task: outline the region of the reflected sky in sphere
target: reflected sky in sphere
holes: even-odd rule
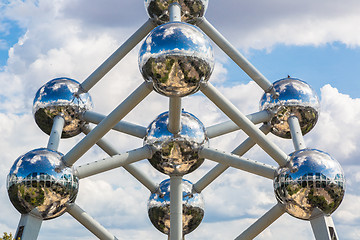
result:
[[[316,124],[320,113],[320,101],[314,89],[304,81],[294,78],[286,78],[277,81],[272,84],[276,92],[280,96],[276,99],[269,93],[264,93],[260,101],[260,110],[269,110],[275,114],[273,118],[268,122],[272,127],[271,132],[276,135],[283,138],[291,138],[290,129],[287,121],[290,116],[294,115],[298,118],[303,135],[309,132]]]
[[[168,129],[169,116],[167,112],[160,114],[149,126],[147,130],[147,134],[144,139],[144,145],[151,146],[154,152],[153,156],[149,161],[154,168],[167,175],[176,174],[185,175],[195,170],[203,163],[204,159],[199,157],[198,152],[200,148],[208,144],[208,138],[203,124],[196,117],[189,113],[183,111],[181,115],[181,128],[179,133],[173,135]]]
[[[7,183],[8,194],[11,202],[18,211],[23,214],[31,213],[44,220],[52,219],[61,215],[65,212],[67,203],[74,202],[77,195],[79,185],[78,180],[73,174],[72,168],[66,167],[61,161],[63,154],[46,148],[39,148],[31,151],[19,157],[14,163],[8,176]]]
[[[159,25],[165,23],[169,21],[169,12],[168,10],[171,3],[179,3],[181,7],[181,22],[195,23],[198,18],[203,17],[205,13],[208,6],[208,0],[171,0],[173,1],[165,0],[145,0],[145,7],[148,13],[149,17],[156,21]]]
[[[208,81],[214,68],[214,61],[213,50],[209,40],[198,28],[186,23],[176,22],[162,25],[156,28],[149,34],[140,48],[139,57],[139,67],[145,81],[152,82],[156,91],[166,96],[172,96],[181,97],[197,92],[200,86],[200,83]]]
[[[150,196],[148,203],[148,214],[150,219],[153,224],[157,229],[165,234],[169,234],[170,230],[170,178],[160,183],[158,191]],[[182,201],[183,207],[183,233],[184,235],[189,233],[196,229],[200,224],[204,216],[204,201],[200,193],[193,193],[192,188],[192,184],[189,180],[182,179],[182,183],[183,197]]]
[[[314,149],[303,149],[290,154],[290,161],[287,167],[280,167],[277,171],[274,181],[274,188],[276,197],[279,202],[283,204],[287,212],[294,217],[306,220],[314,218],[320,213],[329,215],[335,211],[342,201],[345,191],[345,180],[343,171],[339,163],[328,154],[322,151]]]
[[[65,119],[65,124],[62,133],[63,138],[73,137],[81,132],[81,127],[84,123],[81,119],[81,115],[84,111],[92,109],[93,105],[90,95],[87,93],[79,93],[80,85],[77,81],[69,78],[56,78],[43,85],[37,92],[33,104],[33,114],[37,124],[45,133],[50,134],[54,118],[58,115],[60,115]]]

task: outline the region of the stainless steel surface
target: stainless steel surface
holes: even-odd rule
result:
[[[181,117],[181,129],[179,133],[173,134],[168,130],[167,126],[169,119],[168,112],[166,112],[161,114],[149,125],[146,136],[144,139],[144,145],[148,145],[152,147],[154,152],[153,157],[149,161],[155,168],[161,172],[169,175],[173,174],[182,175],[192,172],[196,169],[203,163],[204,159],[198,157],[198,152],[200,148],[208,145],[208,139],[203,125],[196,117],[191,114],[186,112],[182,112]]]
[[[65,212],[65,203],[74,202],[77,195],[79,185],[78,180],[73,174],[72,169],[67,167],[62,163],[61,159],[63,155],[61,153],[45,148],[40,148],[31,151],[21,156],[14,162],[7,179],[7,189],[10,200],[16,209],[22,214],[26,214],[30,213],[44,220],[55,218],[61,215]]]
[[[205,82],[209,79],[214,67],[214,61],[213,50],[209,40],[197,27],[181,22],[174,22],[161,25],[156,28],[149,34],[140,48],[139,57],[139,67],[145,81],[153,83],[154,89],[160,94],[171,97],[182,97],[197,92],[201,82]]]
[[[315,125],[319,116],[320,104],[319,99],[315,91],[305,82],[299,79],[293,78],[284,78],[273,83],[273,87],[278,94],[278,98],[274,99],[270,93],[265,93],[260,100],[260,110],[268,110],[274,112],[274,117],[268,122],[272,127],[272,133],[283,138],[291,138],[290,129],[287,121],[290,116],[294,115],[298,118],[303,135],[309,132]]]
[[[160,183],[158,191],[150,196],[148,203],[148,211],[149,217],[154,226],[160,231],[165,234],[169,234],[170,230],[170,178]],[[203,218],[204,214],[204,202],[201,194],[192,192],[192,183],[188,181],[183,179],[182,184],[183,192],[182,196],[183,212],[182,220],[183,222],[183,234],[185,235],[191,232],[197,228],[201,222]]]
[[[173,3],[179,3],[181,7],[181,21],[191,23],[195,23],[197,19],[203,17],[205,13],[208,6],[208,0],[175,0],[171,1],[165,0],[145,0],[145,7],[147,11],[150,18],[155,20],[159,24],[167,23],[170,19],[169,12],[169,6]]]
[[[345,181],[343,171],[339,163],[328,154],[319,150],[313,149],[303,149],[290,154],[290,163],[285,167],[280,167],[277,171],[274,181],[274,188],[276,197],[279,202],[284,205],[287,212],[291,215],[300,219],[309,220],[321,214],[329,215],[337,209],[343,199],[345,191]]]
[[[86,123],[81,118],[81,114],[85,111],[92,109],[93,105],[90,95],[87,93],[82,93],[78,94],[80,85],[77,81],[69,78],[57,78],[48,82],[37,91],[33,104],[33,114],[36,122],[42,131],[50,135],[54,118],[59,115],[63,117],[66,122],[62,131],[62,137],[67,138],[75,136],[81,132],[81,127]]]

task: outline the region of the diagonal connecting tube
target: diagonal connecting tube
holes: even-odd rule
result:
[[[131,94],[115,109],[103,120],[85,137],[77,144],[63,157],[63,161],[66,166],[71,166],[88,150],[122,119],[124,117],[136,106],[153,90],[148,84],[144,82]]]
[[[282,151],[278,146],[267,139],[265,134],[262,132],[243,114],[227,99],[210,83],[203,83],[201,86],[201,91],[216,105],[236,124],[251,138],[281,166],[287,165],[288,158],[287,154]]]

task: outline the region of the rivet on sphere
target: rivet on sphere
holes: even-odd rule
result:
[[[208,0],[171,0],[173,1],[165,0],[145,0],[145,7],[147,11],[150,18],[156,21],[156,23],[161,24],[165,23],[169,21],[169,11],[168,11],[170,3],[179,3],[181,7],[181,21],[193,24],[200,18],[204,16],[208,6]]]
[[[36,122],[40,129],[47,134],[50,134],[52,127],[54,118],[58,115],[60,115],[65,118],[65,123],[62,134],[63,139],[75,136],[81,132],[81,127],[86,123],[81,118],[82,112],[92,109],[92,101],[90,95],[87,93],[81,93],[79,90],[81,85],[76,81],[69,78],[57,78],[48,82],[37,91],[33,104],[33,114]]]
[[[320,104],[319,99],[315,91],[304,81],[294,78],[287,78],[276,81],[272,84],[276,92],[280,96],[276,99],[269,93],[265,93],[262,97],[260,103],[260,110],[264,110],[267,109],[275,114],[268,124],[272,126],[271,132],[276,135],[283,138],[291,138],[290,129],[287,121],[290,116],[294,115],[298,118],[303,135],[309,132],[315,125],[319,116]]]
[[[191,114],[186,112],[182,112],[181,117],[181,129],[179,133],[173,134],[168,130],[167,126],[169,118],[168,112],[159,115],[149,126],[147,130],[147,134],[144,139],[144,145],[149,145],[155,150],[152,158],[149,161],[151,165],[161,172],[169,175],[173,174],[182,175],[192,172],[196,169],[203,163],[204,159],[198,157],[198,151],[202,147],[208,144],[208,139],[206,134],[204,125],[196,117]]]
[[[183,97],[194,93],[198,91],[200,87],[200,83],[208,81],[214,68],[214,61],[213,50],[209,40],[197,27],[181,22],[175,22],[162,25],[156,28],[149,34],[140,48],[139,57],[139,67],[145,81],[153,83],[154,89],[161,94],[170,97]]]
[[[322,151],[314,149],[305,149],[294,152],[290,156],[290,161],[288,165],[284,167],[280,167],[277,171],[274,181],[274,189],[277,200],[284,206],[286,211],[293,216],[305,220],[310,220],[322,214],[329,215],[335,211],[342,201],[345,191],[345,183],[343,171],[339,163],[328,154]]]
[[[170,180],[168,179],[160,183],[158,191],[150,196],[148,203],[148,214],[151,221],[154,226],[160,231],[165,234],[169,234],[170,232]],[[182,200],[183,208],[183,235],[187,234],[191,232],[197,228],[200,224],[204,216],[204,201],[200,193],[192,193],[192,184],[187,180],[182,179],[183,196]]]
[[[40,148],[31,151],[21,156],[14,162],[7,179],[7,189],[10,200],[16,209],[22,214],[26,214],[30,213],[35,215],[44,220],[53,219],[63,214],[66,210],[66,204],[74,202],[78,192],[79,183],[77,177],[74,176],[72,169],[67,167],[62,163],[61,159],[63,155],[58,152],[44,148]]]

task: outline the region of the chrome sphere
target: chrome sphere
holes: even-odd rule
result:
[[[159,115],[149,126],[147,130],[147,134],[144,139],[144,145],[148,145],[152,147],[154,152],[153,157],[149,161],[151,165],[161,172],[169,175],[174,174],[179,175],[183,175],[191,172],[198,168],[202,164],[204,160],[203,158],[199,158],[198,153],[200,148],[208,144],[208,138],[203,124],[196,117],[191,114],[186,112],[182,112],[181,117],[181,129],[179,133],[173,135],[167,128],[169,117],[167,112]]]
[[[92,101],[90,95],[87,93],[82,93],[79,91],[80,85],[77,81],[67,78],[57,78],[48,82],[37,91],[33,104],[33,113],[36,123],[44,133],[50,134],[52,127],[54,118],[58,115],[64,116],[65,122],[62,134],[63,138],[73,137],[81,132],[81,127],[86,123],[81,119],[81,115],[84,111],[92,109]]]
[[[337,209],[343,199],[345,191],[345,183],[343,171],[339,163],[328,154],[319,150],[313,149],[305,149],[294,152],[290,156],[290,163],[285,167],[280,167],[277,171],[274,181],[274,189],[277,200],[283,205],[289,214],[297,218],[308,220],[315,218],[320,214],[324,214],[329,215]]]
[[[157,92],[166,96],[182,97],[194,93],[198,91],[201,82],[205,82],[209,79],[214,67],[214,59],[212,47],[207,37],[196,27],[189,24],[178,22],[164,24],[157,27],[148,35],[141,47],[139,54],[139,67],[145,81],[152,83]]]
[[[158,191],[150,196],[148,203],[148,214],[151,221],[154,226],[160,231],[165,234],[169,234],[170,232],[170,180],[168,179],[160,183]],[[192,188],[192,183],[187,180],[183,179],[182,183],[183,193],[183,218],[182,216],[183,224],[183,235],[187,234],[191,232],[197,228],[200,224],[204,216],[204,202],[202,197],[200,193],[193,193]]]
[[[181,7],[181,21],[190,23],[195,24],[196,20],[204,16],[208,6],[208,0],[170,0],[172,1],[166,0],[145,0],[145,6],[147,10],[148,14],[150,18],[155,20],[158,24],[162,24],[168,22],[170,18],[169,17],[169,5],[173,3],[179,3]]]
[[[275,100],[270,93],[265,93],[262,97],[260,103],[260,110],[269,110],[275,114],[269,123],[272,128],[271,132],[276,135],[283,138],[291,138],[290,129],[287,121],[290,116],[294,115],[298,117],[303,136],[304,135],[309,132],[315,125],[319,116],[320,104],[319,99],[315,91],[308,84],[301,80],[293,78],[287,78],[276,81],[272,84],[279,97]]]
[[[74,202],[77,195],[79,185],[78,178],[73,175],[72,169],[67,167],[62,163],[61,159],[63,155],[58,152],[44,148],[39,148],[31,151],[21,156],[14,162],[7,179],[7,189],[10,200],[16,209],[22,214],[32,213],[44,220],[56,218],[64,213],[66,209],[66,203],[70,203]]]

